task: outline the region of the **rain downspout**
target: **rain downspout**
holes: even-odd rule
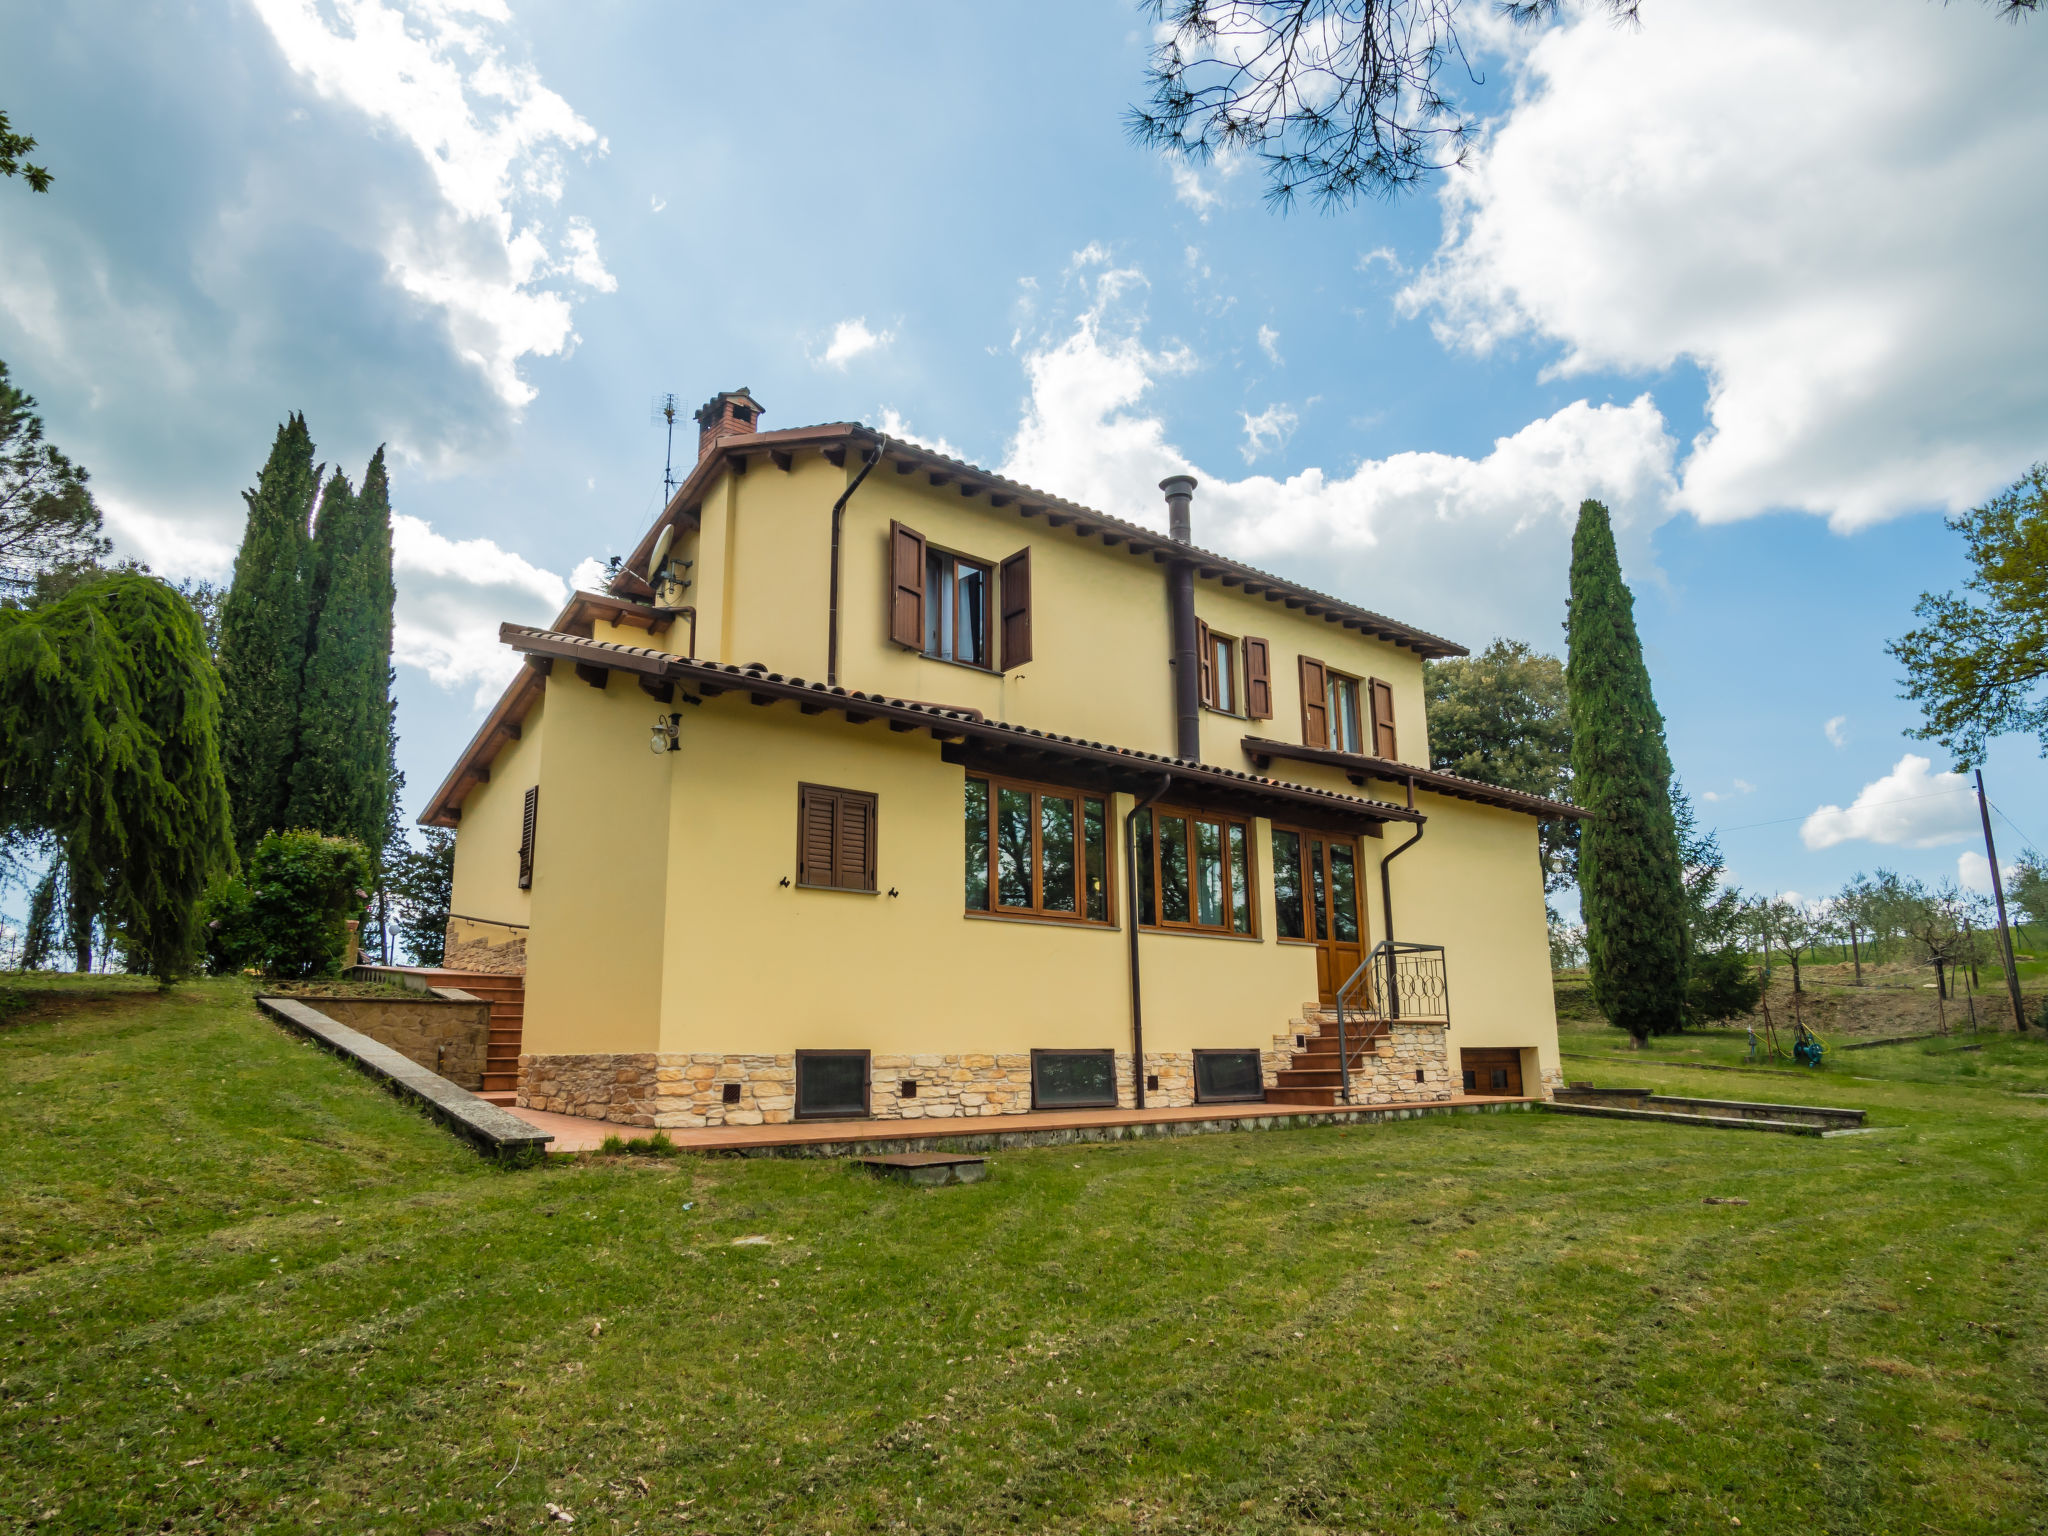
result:
[[[1133,839],[1135,817],[1160,800],[1172,786],[1172,774],[1162,774],[1158,787],[1143,799],[1137,800],[1123,820],[1123,843],[1129,868],[1128,933],[1128,957],[1135,1108],[1146,1108],[1146,1076],[1143,1038],[1139,944],[1139,870]]]
[[[1422,840],[1425,828],[1424,822],[1414,822],[1414,835],[1406,842],[1385,854],[1380,862],[1384,935],[1388,947],[1386,962],[1387,1003],[1390,1017],[1398,1017],[1398,1001],[1396,989],[1396,958],[1391,946],[1395,938],[1389,866],[1393,860],[1411,849]],[[1413,811],[1415,782],[1412,775],[1406,779],[1407,808]]]
[[[875,443],[859,472],[834,504],[831,514],[829,623],[828,631],[827,686],[836,686],[839,645],[840,577],[843,514],[848,502],[883,456],[886,437]]]

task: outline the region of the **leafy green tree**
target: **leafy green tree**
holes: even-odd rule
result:
[[[0,605],[19,607],[61,594],[37,590],[39,577],[66,568],[80,569],[88,578],[99,575],[98,564],[112,549],[102,534],[102,515],[89,490],[87,472],[44,439],[44,427],[31,396],[10,384],[6,364],[0,361]]]
[[[309,522],[319,477],[313,461],[313,445],[303,416],[295,412],[279,430],[255,488],[245,494],[249,515],[230,586],[220,605],[218,659],[226,703],[222,732],[222,758],[233,792],[235,842],[246,857],[265,833],[285,825],[292,787],[291,770],[296,751],[311,615],[308,569],[310,551]]]
[[[390,692],[394,591],[388,485],[381,447],[372,459],[360,494],[353,494],[341,474],[332,475],[322,493],[312,551],[313,638],[305,674],[287,820],[292,825],[350,837],[370,848],[384,848],[391,801],[392,715]]]
[[[227,794],[219,754],[220,688],[194,609],[168,585],[144,575],[116,575],[91,583],[37,610],[0,609],[0,841],[46,840],[62,849],[71,901],[100,916],[115,931],[129,964],[168,982],[189,971],[196,952],[198,903],[209,884],[234,866]]]
[[[219,881],[207,896],[207,945],[210,967],[217,973],[251,970],[270,976],[296,978],[336,974],[346,954],[348,921],[363,908],[372,869],[371,854],[358,841],[301,829],[267,834],[257,845],[245,876]]]
[[[1566,670],[1575,796],[1591,815],[1580,830],[1579,875],[1592,992],[1601,1012],[1637,1040],[1683,1027],[1690,959],[1687,895],[1671,799],[1671,771],[1661,715],[1656,706],[1605,506],[1589,499],[1582,504],[1573,542]]]
[[[1701,826],[1691,799],[1674,780],[1670,799],[1682,868],[1691,956],[1685,1003],[1685,1023],[1694,1028],[1750,1014],[1763,994],[1763,981],[1751,965],[1744,944],[1744,904],[1740,892],[1721,883],[1726,868],[1715,831]]]
[[[2048,752],[2048,544],[2048,464],[2037,464],[2020,480],[1986,504],[1949,520],[1949,527],[1964,536],[1973,573],[1963,583],[1968,595],[1923,593],[1914,610],[1923,623],[1887,647],[1904,668],[1904,696],[1920,704],[1924,719],[1915,736],[1940,742],[1961,764],[1982,763],[1988,737],[2011,732],[2031,732]]]
[[[1792,967],[1793,993],[1803,992],[1802,963],[1828,936],[1829,924],[1825,915],[1780,896],[1764,904],[1760,916],[1770,947],[1786,956]]]
[[[34,192],[47,194],[54,178],[46,168],[26,162],[26,158],[37,146],[36,138],[13,131],[6,113],[0,110],[0,177],[22,177]]]
[[[1432,767],[1533,795],[1568,801],[1571,795],[1571,740],[1563,663],[1519,641],[1497,638],[1478,656],[1426,663],[1425,684]],[[1576,873],[1578,822],[1568,819],[1539,825],[1539,850],[1547,893],[1569,887]]]
[[[2029,851],[2021,854],[2005,871],[2005,895],[2014,923],[2034,923],[2048,921],[2048,862],[2035,852]]]

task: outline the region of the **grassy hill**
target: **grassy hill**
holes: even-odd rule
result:
[[[2048,1217],[2048,1045],[2000,1036],[1976,1052],[1897,1047],[1855,1054],[1826,1080],[1703,1071],[1726,1038],[1621,1053],[1604,1025],[1570,1033],[1573,1076],[1868,1106],[1879,1133],[1825,1141],[1516,1115],[1000,1153],[985,1184],[921,1192],[875,1181],[839,1162],[589,1157],[516,1173],[493,1169],[340,1063],[272,1029],[229,982],[154,992],[100,981],[38,985],[0,1031],[0,1078],[13,1117],[0,1147],[0,1529],[450,1532],[567,1529],[604,1532],[1709,1530],[2017,1532],[2041,1528],[2048,1332],[2040,1317]]]

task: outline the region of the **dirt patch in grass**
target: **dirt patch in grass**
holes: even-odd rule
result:
[[[261,980],[255,984],[261,995],[297,998],[369,998],[421,996],[421,991],[396,980],[363,980],[344,978],[317,978],[297,980]]]

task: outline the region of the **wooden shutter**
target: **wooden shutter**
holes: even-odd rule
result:
[[[1389,760],[1398,760],[1397,741],[1394,720],[1394,708],[1391,684],[1375,678],[1368,681],[1372,735],[1372,752],[1378,757]]]
[[[1306,746],[1322,748],[1329,746],[1329,716],[1327,692],[1327,674],[1324,664],[1303,655],[1299,660],[1303,741]]]
[[[534,785],[525,791],[518,861],[518,888],[531,889],[537,821],[538,786]]]
[[[896,644],[915,650],[923,650],[925,638],[925,610],[926,544],[922,534],[893,521],[890,529],[891,593],[890,638]]]
[[[1198,660],[1199,697],[1202,704],[1217,709],[1216,683],[1211,632],[1206,622],[1196,619],[1196,645]]]
[[[1242,642],[1248,718],[1272,719],[1272,706],[1270,672],[1270,653],[1268,643],[1264,638],[1246,637]]]
[[[1000,668],[1006,671],[1029,662],[1032,658],[1031,581],[1030,551],[1028,547],[1003,560],[999,568],[1000,582]]]
[[[873,793],[803,784],[800,789],[798,867],[799,885],[863,891],[875,890],[876,798]]]

